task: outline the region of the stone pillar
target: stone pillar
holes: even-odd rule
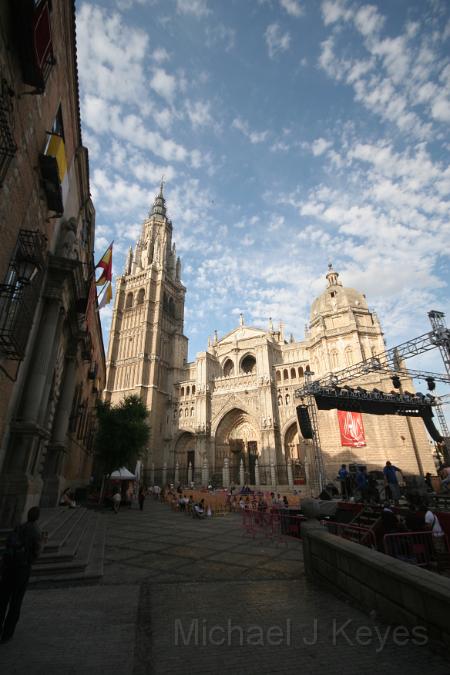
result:
[[[63,317],[59,300],[55,298],[46,300],[33,345],[29,346],[33,353],[25,380],[26,384],[22,398],[17,407],[11,426],[11,432],[3,472],[0,478],[0,519],[4,526],[17,524],[21,521],[29,508],[39,504],[43,482],[39,473],[41,465],[41,451],[49,439],[48,430],[43,427],[53,375],[59,333],[62,325]]]
[[[244,484],[244,467],[243,460],[241,457],[239,471],[240,481],[240,485],[243,486]]]
[[[272,460],[270,463],[270,468],[271,482],[272,486],[276,486],[277,483],[276,480],[275,466]]]
[[[175,465],[175,472],[174,481],[177,486],[179,482],[179,462],[177,461]]]
[[[192,464],[193,463],[189,462],[188,467],[188,482],[189,486],[191,485],[192,481],[193,473]]]
[[[36,339],[36,343],[37,347],[35,351],[30,372],[28,375],[27,384],[20,413],[20,418],[30,422],[37,423],[41,406],[44,403],[42,399],[50,373],[53,370],[52,365],[52,358],[59,326],[60,312],[60,302],[53,300],[48,300],[44,308],[41,320],[39,333]]]
[[[230,485],[230,478],[229,459],[225,457],[222,471],[223,481],[223,486],[225,487],[229,487]]]
[[[167,464],[168,463],[164,462],[162,472],[162,485],[164,488],[167,484]]]
[[[203,461],[202,466],[202,485],[207,487],[208,483],[208,463],[206,457]]]
[[[260,485],[260,479],[259,466],[258,459],[256,459],[255,462],[255,484],[258,488]]]
[[[69,424],[72,402],[75,389],[76,379],[76,359],[73,355],[66,359],[66,364],[63,379],[64,377],[53,428],[52,440],[47,449],[43,474],[44,484],[40,504],[43,507],[51,507],[57,505],[62,486],[62,473],[67,441],[67,432]]]
[[[293,482],[292,460],[289,457],[287,464],[288,483],[290,488],[293,488],[294,483]]]
[[[150,475],[151,481],[151,485],[154,486],[155,484],[155,465],[153,461],[151,464],[151,471]]]

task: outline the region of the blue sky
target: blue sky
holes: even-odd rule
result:
[[[97,213],[97,256],[114,238],[114,273],[122,273],[126,249],[137,240],[142,221],[151,206],[162,173],[166,180],[165,192],[178,252],[183,262],[182,279],[187,288],[184,330],[190,341],[190,359],[206,348],[208,335],[226,333],[237,325],[240,311],[248,324],[266,327],[269,316],[284,322],[286,333],[302,339],[313,299],[324,289],[327,263],[331,259],[344,284],[366,293],[370,307],[379,313],[389,347],[429,330],[427,310],[440,309],[450,317],[448,260],[450,193],[450,4],[444,0],[401,0],[366,3],[347,0],[97,0],[77,3],[78,52],[83,138],[90,155],[91,188]],[[410,367],[444,371],[437,352],[413,361]],[[113,304],[102,312],[106,344]]]

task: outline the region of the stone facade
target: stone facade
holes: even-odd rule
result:
[[[60,493],[67,486],[77,487],[89,483],[92,467],[92,444],[95,425],[94,407],[104,385],[105,361],[100,323],[94,295],[89,302],[89,291],[94,273],[93,258],[95,211],[90,198],[88,156],[81,139],[75,37],[75,11],[73,2],[26,2],[19,0],[13,3],[0,3],[1,42],[0,53],[1,95],[0,194],[0,225],[2,236],[0,255],[1,296],[0,305],[0,520],[4,525],[19,521],[29,507],[38,504],[48,506],[57,504]]]
[[[118,278],[107,363],[106,400],[116,403],[127,394],[138,393],[146,403],[150,414],[151,438],[145,462],[152,480],[174,479],[205,481],[261,484],[287,484],[292,466],[292,483],[307,482],[311,443],[300,435],[297,423],[295,391],[303,385],[308,370],[318,376],[341,369],[384,351],[383,333],[377,316],[369,309],[364,295],[341,284],[338,273],[329,267],[326,290],[312,304],[310,325],[303,340],[285,339],[282,325],[275,327],[270,319],[266,329],[246,326],[242,314],[239,326],[223,337],[216,335],[192,363],[187,363],[187,340],[183,335],[184,288],[180,280],[180,264],[171,241],[172,225],[166,214],[162,186],[134,251],[130,250],[124,274]],[[342,447],[336,410],[318,412],[320,439],[328,478],[334,478],[341,463],[363,463],[370,469],[380,469],[388,458],[407,473],[419,473],[418,455],[424,471],[434,471],[430,447],[422,420],[390,416],[363,416],[366,445],[356,448]],[[366,388],[393,389],[390,377],[371,372],[356,382]]]

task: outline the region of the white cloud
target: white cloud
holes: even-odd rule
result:
[[[208,7],[207,0],[177,0],[177,11],[182,14],[191,14],[196,17],[199,18],[209,15],[211,11]]]
[[[172,102],[177,88],[177,82],[176,78],[168,73],[162,68],[156,68],[152,78],[150,81],[150,85],[154,91],[168,102]]]
[[[432,104],[431,111],[433,118],[439,121],[444,122],[450,122],[450,100],[442,97],[440,97]]]
[[[354,16],[355,25],[359,32],[366,36],[373,34],[381,30],[385,22],[385,16],[380,15],[376,7],[372,5],[365,5],[360,7]]]
[[[268,49],[269,57],[274,58],[279,52],[283,52],[289,49],[291,38],[289,32],[283,33],[278,23],[273,23],[268,26],[264,34],[264,35]]]
[[[148,46],[148,36],[142,31],[124,23],[119,14],[115,13],[110,14],[104,9],[84,3],[77,13],[77,55],[80,78],[84,92],[98,96],[106,100],[133,103],[140,107],[148,101],[148,97],[144,67],[144,61]]]
[[[226,52],[231,51],[235,46],[236,31],[222,23],[219,23],[213,26],[207,26],[205,30],[206,38],[206,47],[212,47],[221,43],[223,44]]]
[[[146,149],[167,161],[177,161],[181,162],[188,161],[192,153],[172,139],[163,137],[158,133],[146,127],[141,118],[133,114],[125,114],[119,106],[110,106],[106,101],[94,96],[86,96],[82,101],[83,117],[89,128],[99,134],[109,135],[113,134],[118,138],[128,141],[142,150]]]
[[[311,145],[311,150],[314,156],[319,156],[323,154],[326,150],[332,146],[332,143],[323,138],[318,138],[313,141]]]
[[[303,10],[298,0],[279,0],[281,6],[290,16],[299,17],[303,14]]]
[[[154,61],[159,64],[169,60],[170,56],[168,52],[165,48],[158,48],[153,51],[151,56]]]
[[[268,130],[262,131],[263,132],[252,131],[249,127],[248,123],[237,116],[232,123],[232,127],[238,130],[242,133],[249,139],[252,144],[258,144],[264,142],[267,138],[269,133]]]
[[[325,25],[333,24],[342,19],[347,20],[352,17],[352,10],[348,9],[346,0],[325,0],[321,5],[322,14]]]
[[[211,126],[215,123],[210,113],[211,106],[208,101],[199,101],[193,102],[188,100],[186,103],[186,108],[189,119],[194,128],[205,126]]]

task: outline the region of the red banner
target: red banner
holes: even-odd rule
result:
[[[341,446],[362,447],[366,445],[362,417],[361,413],[356,412],[337,410],[341,439]]]

